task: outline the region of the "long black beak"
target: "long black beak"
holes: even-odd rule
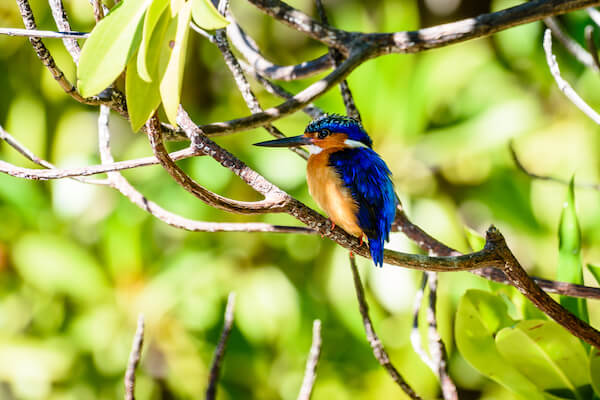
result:
[[[312,139],[304,135],[298,135],[300,136],[289,137],[257,143],[253,144],[256,146],[269,147],[295,147],[312,144]]]

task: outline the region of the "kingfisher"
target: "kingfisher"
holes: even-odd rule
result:
[[[310,154],[307,165],[307,180],[309,191],[318,204],[328,215],[332,223],[332,228],[338,225],[350,234],[360,239],[361,243],[367,237],[371,256],[375,265],[380,267],[383,263],[384,243],[389,241],[389,234],[395,217],[398,201],[388,166],[372,148],[372,141],[360,122],[353,118],[336,114],[329,114],[312,121],[306,128],[302,135],[261,142],[254,145],[269,147],[293,147],[306,146]]]

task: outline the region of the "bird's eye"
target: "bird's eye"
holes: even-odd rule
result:
[[[322,129],[318,134],[318,138],[320,139],[324,139],[326,137],[331,133],[329,129]]]

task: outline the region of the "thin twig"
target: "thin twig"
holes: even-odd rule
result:
[[[544,36],[543,46],[546,54],[546,58],[550,71],[556,82],[559,88],[572,103],[582,111],[582,112],[596,123],[600,125],[600,115],[585,102],[575,91],[566,80],[561,77],[559,67],[556,58],[552,52],[552,34],[550,30],[546,29]]]
[[[594,39],[595,29],[593,25],[587,25],[584,31],[584,35],[586,40],[586,44],[591,55],[596,69],[598,71],[600,71],[600,60],[598,54],[598,50]]]
[[[224,318],[224,323],[220,338],[216,348],[210,370],[208,386],[206,392],[206,400],[213,400],[216,398],[217,386],[219,378],[221,366],[225,353],[228,339],[232,329],[234,317],[235,297],[235,293],[231,292],[228,297]]]
[[[63,5],[62,0],[48,0],[54,19],[58,29],[62,31],[69,32],[71,31],[71,27],[69,21],[68,21],[66,12]],[[75,39],[71,38],[66,38],[62,40],[65,46],[65,47],[71,56],[76,65],[78,63],[81,50],[78,43]]]
[[[361,119],[360,113],[356,105],[353,96],[346,79],[344,79],[339,84],[340,91],[346,110],[347,115],[359,121],[360,123]],[[329,55],[334,61],[334,67],[338,67],[344,58],[343,54],[338,50],[332,47],[329,47]],[[329,24],[326,12],[321,0],[315,0],[317,9],[321,22],[326,25],[330,25]]]
[[[598,71],[596,64],[594,62],[592,55],[586,51],[583,47],[566,33],[564,31],[557,19],[553,17],[550,17],[543,20],[548,28],[564,47],[571,54],[580,62],[586,66],[595,70]]]
[[[558,178],[544,175],[540,175],[532,172],[527,169],[523,164],[519,158],[514,147],[514,142],[510,140],[509,145],[509,149],[511,153],[511,156],[517,168],[528,176],[534,179],[540,180],[544,180],[554,182],[565,185],[567,185],[571,182],[568,180]],[[585,189],[600,190],[600,184],[586,183],[575,183],[575,186],[579,188]]]
[[[427,285],[428,275],[423,272],[422,277],[421,284],[414,297],[413,316],[413,322],[410,337],[410,339],[413,349],[425,364],[435,373],[436,369],[431,357],[427,352],[423,346],[421,335],[419,328],[419,321],[425,290]]]
[[[101,0],[90,0],[94,11],[94,17],[97,24],[105,15],[104,5],[102,4]]]
[[[61,32],[42,30],[33,30],[18,28],[0,28],[0,35],[16,36],[23,37],[45,38],[68,39],[83,39],[89,37],[90,33],[84,32],[77,32],[73,31],[65,32]]]
[[[317,368],[321,351],[322,340],[321,337],[321,321],[317,319],[313,322],[312,337],[312,344],[308,356],[302,384],[297,400],[310,400],[317,375]]]
[[[360,312],[365,330],[367,339],[373,351],[374,356],[379,363],[388,373],[392,378],[411,399],[421,399],[399,373],[390,360],[388,355],[384,347],[376,333],[369,315],[368,305],[365,298],[364,291],[356,263],[355,258],[351,252],[349,259],[356,293]]]
[[[125,389],[125,400],[135,400],[135,373],[140,360],[143,343],[144,333],[144,317],[141,313],[138,318],[137,327],[133,341],[127,368],[124,379]]]

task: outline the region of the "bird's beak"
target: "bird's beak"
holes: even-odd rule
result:
[[[295,147],[313,144],[313,139],[304,135],[298,135],[300,136],[289,137],[257,143],[253,144],[256,146],[269,147]]]

